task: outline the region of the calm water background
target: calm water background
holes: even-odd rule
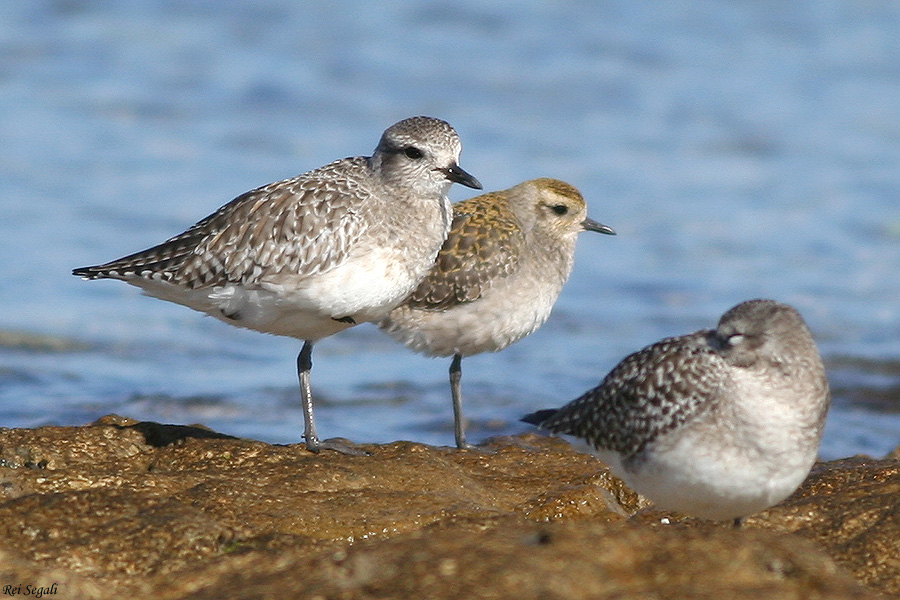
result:
[[[69,271],[147,247],[179,232],[243,191],[350,155],[370,154],[384,128],[407,115],[428,114],[450,120],[463,139],[462,164],[491,191],[542,175],[564,179],[582,189],[593,217],[616,228],[618,237],[582,235],[574,272],[549,322],[537,333],[503,352],[465,359],[463,380],[471,440],[529,430],[516,419],[528,411],[564,403],[594,385],[622,356],[662,337],[713,325],[723,311],[741,300],[763,296],[793,303],[806,316],[826,359],[835,397],[821,454],[827,459],[862,452],[880,456],[900,443],[900,22],[899,5],[872,1],[494,2],[188,2],[119,1],[4,2],[0,13],[0,426],[86,423],[108,412],[175,423],[201,422],[222,431],[277,442],[298,442],[302,427],[293,362],[301,343],[233,328],[184,308],[148,298],[121,282],[82,282]],[[369,324],[323,341],[317,347],[313,383],[321,434],[368,442],[402,439],[453,444],[446,360],[420,357],[395,344]],[[472,195],[456,186],[453,201]]]

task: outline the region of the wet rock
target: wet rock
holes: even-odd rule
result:
[[[817,464],[800,490],[784,503],[748,520],[749,524],[795,533],[813,541],[843,567],[854,574],[859,581],[894,598],[900,598],[900,461],[891,458],[880,460],[859,456]]]
[[[451,528],[426,529],[384,540],[362,542],[345,549],[305,557],[290,553],[271,555],[256,553],[239,558],[240,569],[230,568],[222,563],[192,575],[190,587],[173,586],[159,589],[159,597],[172,600],[181,598],[210,599],[228,597],[229,591],[239,589],[246,597],[454,599],[490,598],[543,599],[684,598],[717,600],[822,598],[831,599],[876,598],[808,541],[762,531],[652,529],[621,521],[614,523],[576,523],[559,521],[543,524],[508,518],[491,522],[483,531]]]
[[[748,519],[741,530],[658,511],[614,477],[592,456],[574,451],[565,441],[533,434],[492,440],[474,451],[401,442],[362,446],[371,456],[308,453],[302,445],[279,446],[225,436],[199,426],[170,426],[109,416],[90,426],[0,430],[0,547],[22,583],[48,572],[71,588],[71,597],[232,598],[254,596],[345,598],[610,598],[614,597],[697,598],[877,598],[876,592],[900,596],[900,501],[900,461],[854,458],[817,465],[808,482],[786,503]]]
[[[109,597],[101,584],[88,578],[80,577],[65,569],[59,568],[44,568],[13,553],[0,549],[0,593],[4,597],[14,598],[18,597],[35,598],[66,598],[66,600],[101,600]]]

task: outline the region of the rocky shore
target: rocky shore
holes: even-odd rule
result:
[[[200,427],[165,425],[109,416],[87,426],[0,430],[0,597],[88,599],[143,598],[158,600],[251,598],[552,599],[703,599],[900,598],[900,457],[855,457],[817,464],[802,488],[781,505],[747,519],[743,528],[660,512],[612,477],[601,462],[558,439],[536,435],[497,438],[472,451],[403,442],[362,446],[371,456],[307,453],[302,444],[281,446],[228,437]]]

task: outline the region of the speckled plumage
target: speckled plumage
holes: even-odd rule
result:
[[[439,311],[476,300],[499,278],[506,277],[516,270],[522,246],[526,243],[524,234],[506,199],[506,192],[492,192],[454,205],[451,229],[430,272],[404,304],[412,309]]]
[[[182,233],[154,247],[102,265],[75,269],[73,273],[86,279],[115,278],[140,287],[149,295],[185,305],[234,325],[306,341],[298,362],[305,403],[307,447],[315,451],[320,447],[314,425],[308,387],[312,343],[360,322],[379,320],[406,297],[426,275],[449,230],[451,209],[446,193],[453,181],[479,189],[481,184],[458,166],[461,144],[455,131],[447,122],[427,117],[415,117],[398,122],[385,131],[372,157],[345,158],[293,178],[266,185],[239,196]]]
[[[457,446],[467,447],[463,430],[459,384],[462,357],[489,351],[498,351],[530,334],[544,323],[572,269],[577,233],[588,230],[611,234],[613,230],[587,218],[585,201],[576,188],[559,180],[542,178],[522,183],[508,190],[488,193],[454,205],[451,230],[430,272],[408,299],[379,324],[393,338],[415,350],[433,356],[455,356],[451,368],[451,388],[454,406]]]
[[[569,434],[588,441],[619,477],[664,508],[713,519],[740,518],[781,502],[801,484],[815,460],[830,396],[822,362],[808,328],[794,308],[767,299],[740,303],[723,315],[716,329],[665,339],[625,358],[597,387],[558,410],[539,411],[522,419],[556,433]]]
[[[711,409],[718,400],[717,393],[727,378],[727,371],[718,355],[707,342],[710,331],[701,331],[688,335],[664,339],[627,357],[610,372],[600,385],[559,410],[547,411],[553,416],[539,424],[551,431],[573,435],[586,440],[595,447],[614,451],[626,459],[637,456],[655,439],[676,428],[702,411]]]

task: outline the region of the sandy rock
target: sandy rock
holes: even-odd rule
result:
[[[858,456],[816,465],[801,489],[784,503],[748,520],[748,525],[766,527],[794,533],[813,541],[843,567],[854,574],[859,581],[894,598],[900,598],[900,459],[879,460]]]
[[[15,554],[0,549],[0,597],[7,598],[64,598],[68,600],[100,600],[110,597],[100,583],[85,577],[80,577],[65,569],[42,567]]]
[[[768,599],[809,598],[842,599],[874,597],[807,540],[761,531],[651,529],[626,522],[608,523],[557,522],[538,524],[517,519],[499,519],[482,531],[428,528],[386,540],[363,542],[346,549],[304,558],[287,553],[276,557],[256,553],[243,557],[241,569],[225,569],[223,564],[193,575],[189,589],[159,590],[161,598],[222,598],[236,588],[252,598],[274,595],[303,598],[428,598],[605,599],[621,598]]]
[[[877,598],[876,592],[900,596],[898,461],[856,458],[820,464],[800,491],[782,505],[748,519],[743,530],[660,512],[609,474],[602,463],[555,438],[532,435],[496,439],[473,451],[408,443],[362,446],[371,456],[307,453],[302,445],[278,446],[225,436],[198,426],[169,426],[109,416],[89,426],[0,431],[0,547],[13,571],[5,578],[12,583],[53,577],[70,588],[62,597],[233,598],[261,596],[324,598],[623,598]]]

